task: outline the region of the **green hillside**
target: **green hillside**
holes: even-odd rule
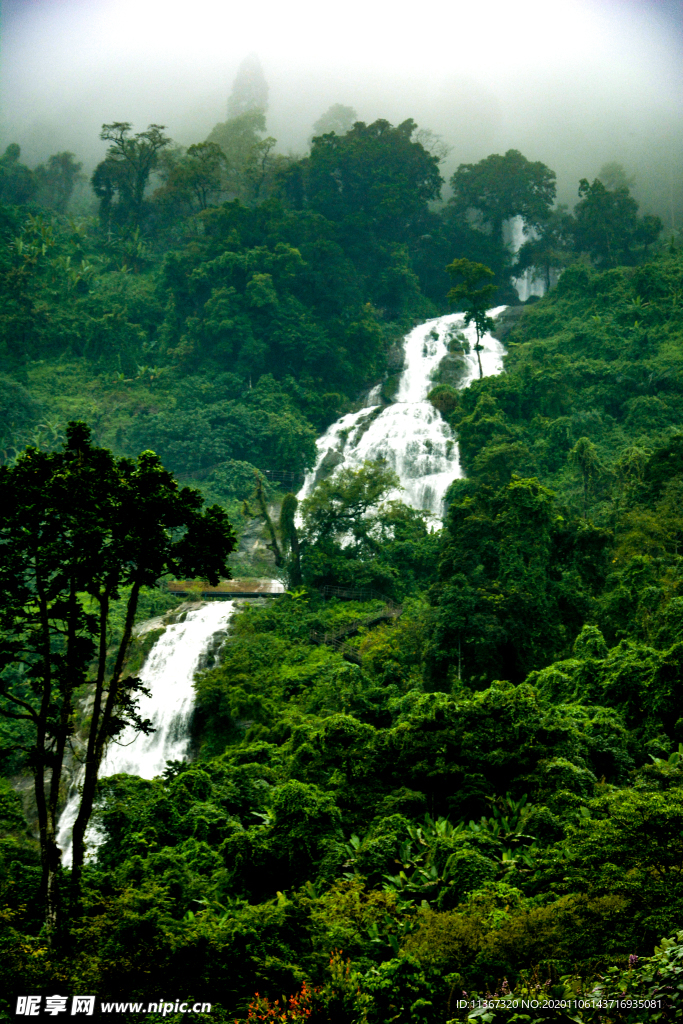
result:
[[[450,486],[445,526],[387,496],[396,481],[381,464],[326,480],[298,508],[291,492],[313,459],[317,434],[392,371],[392,347],[412,322],[446,311],[447,264],[457,257],[486,262],[495,272],[499,300],[510,298],[513,261],[496,232],[517,213],[550,237],[553,172],[508,154],[455,173],[452,200],[438,208],[439,161],[412,139],[413,125],[380,122],[314,140],[310,157],[232,166],[233,196],[221,202],[220,157],[212,149],[175,155],[154,191],[135,193],[115,149],[98,170],[99,221],[76,220],[7,189],[28,180],[6,154],[0,264],[4,481],[60,458],[67,420],[84,419],[118,459],[151,448],[177,477],[226,509],[236,528],[263,517],[264,493],[283,507],[272,533],[290,590],[279,598],[239,608],[224,647],[197,677],[192,758],[151,781],[122,775],[100,780],[94,818],[103,839],[95,862],[85,864],[79,903],[67,906],[68,871],[58,870],[63,915],[58,934],[45,925],[39,844],[24,818],[34,750],[29,724],[4,718],[0,840],[0,1008],[12,1018],[16,993],[70,991],[142,1003],[134,1018],[184,1020],[182,1009],[145,1009],[164,1000],[211,1002],[217,1020],[367,1024],[460,1021],[674,1021],[683,1014],[678,978],[683,948],[683,369],[683,256],[673,243],[653,248],[658,227],[598,181],[582,187],[555,288],[527,306],[506,336],[506,371],[458,391],[443,382],[429,396],[456,431],[467,477]],[[21,618],[41,600],[29,593],[3,619],[0,712],[12,712]],[[521,188],[513,205],[479,201],[471,183],[521,169],[536,205]],[[172,599],[150,584],[139,599],[138,619],[167,611]],[[164,486],[200,532],[199,500],[163,476]],[[124,637],[127,561],[107,642]],[[3,511],[2,593],[10,594],[9,513]],[[214,181],[215,206],[197,191],[200,171]],[[199,539],[174,564],[205,558]],[[126,484],[143,470],[117,462]],[[77,728],[87,730],[87,704],[79,704]],[[90,630],[85,602],[78,629]]]

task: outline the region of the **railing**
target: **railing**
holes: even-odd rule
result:
[[[268,482],[286,484],[298,491],[303,485],[307,474],[303,471],[295,472],[283,470],[265,469],[254,467],[261,476]],[[220,468],[227,460],[205,466],[197,466],[192,470],[180,474],[183,479],[188,478],[202,480],[215,470]]]
[[[318,588],[324,599],[335,597],[341,600],[351,600],[361,602],[365,602],[371,600],[381,600],[389,607],[399,607],[392,599],[388,598],[383,594],[375,590],[367,588],[359,589],[352,589],[328,586]]]
[[[296,485],[297,490],[303,486],[307,474],[303,472],[294,473],[289,471],[265,469],[261,471],[268,481],[293,484]]]
[[[310,642],[317,645],[325,645],[333,647],[341,653],[345,659],[359,665],[362,665],[362,658],[358,650],[345,642],[347,638],[358,634],[361,628],[370,628],[382,622],[397,618],[402,614],[402,606],[387,602],[384,607],[379,611],[347,623],[335,631],[322,633],[313,629],[310,633]]]
[[[358,650],[341,639],[335,639],[331,638],[325,639],[323,634],[319,634],[311,630],[311,642],[316,644],[329,646],[341,653],[345,660],[358,665],[362,665],[362,658]]]

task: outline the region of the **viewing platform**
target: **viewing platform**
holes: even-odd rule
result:
[[[194,597],[199,600],[215,599],[254,598],[268,596],[276,596],[285,592],[285,587],[280,581],[271,579],[233,579],[220,582],[216,587],[199,581],[175,581],[168,583],[168,592],[181,596]]]

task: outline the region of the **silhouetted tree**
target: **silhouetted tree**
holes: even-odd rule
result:
[[[170,145],[171,139],[163,134],[164,126],[151,124],[146,131],[131,135],[132,125],[126,121],[102,125],[100,138],[111,143],[105,160],[98,165],[91,178],[94,191],[100,200],[100,219],[110,228],[113,215],[119,224],[128,226],[135,230],[140,227],[143,217],[145,194],[151,173],[157,167],[160,151]]]

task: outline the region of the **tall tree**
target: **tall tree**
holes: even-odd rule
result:
[[[392,586],[391,573],[378,563],[377,556],[382,550],[382,520],[386,511],[386,500],[391,490],[401,487],[396,474],[384,464],[367,462],[358,470],[344,467],[319,483],[310,496],[300,503],[301,526],[298,538],[300,546],[302,575],[305,582],[317,586],[324,584],[359,587],[368,586],[381,590],[384,584]]]
[[[285,553],[291,552],[289,562],[289,581],[291,587],[298,587],[301,583],[300,547],[296,517],[298,505],[298,500],[295,494],[287,493],[283,499],[281,507],[279,526],[282,543]]]
[[[589,254],[598,267],[605,268],[632,264],[639,261],[660,234],[663,224],[658,217],[650,215],[638,216],[638,204],[631,194],[627,185],[620,185],[611,190],[597,177],[591,184],[586,178],[580,181],[578,194],[580,199],[575,208],[575,245],[578,250]]]
[[[76,162],[73,152],[62,152],[51,156],[46,163],[39,165],[34,172],[34,176],[38,191],[38,201],[43,205],[54,210],[59,213],[65,213],[74,190],[75,185],[81,176],[82,163]]]
[[[485,265],[463,258],[452,261],[446,268],[452,279],[462,278],[449,291],[447,297],[450,302],[465,305],[465,325],[475,323],[476,337],[475,350],[477,354],[480,378],[484,377],[480,354],[482,349],[481,340],[482,336],[493,328],[494,322],[487,312],[496,287],[493,283],[481,283],[494,277],[493,272]]]
[[[604,184],[607,189],[612,190],[618,188],[625,187],[631,190],[634,186],[636,182],[635,175],[627,175],[623,165],[615,161],[611,161],[602,165],[597,177]]]
[[[590,489],[592,481],[602,468],[595,444],[585,437],[580,437],[568,454],[568,461],[577,468],[582,480],[583,494],[583,518],[587,520]]]
[[[11,205],[21,205],[27,203],[36,194],[36,182],[30,169],[20,162],[21,150],[18,144],[12,142],[6,149],[0,160],[0,202]]]
[[[222,174],[223,188],[231,198],[238,198],[249,205],[256,199],[269,161],[269,155],[277,140],[271,137],[263,137],[266,129],[265,112],[259,108],[254,108],[215,126],[208,137],[207,144],[218,146],[225,158]]]
[[[402,241],[416,233],[427,215],[429,202],[439,197],[442,183],[439,167],[439,158],[428,153],[422,145],[412,139],[417,127],[414,121],[408,120],[395,127],[385,120],[379,120],[370,125],[358,121],[345,135],[328,134],[314,139],[307,174],[307,191],[310,206],[331,220],[353,222],[357,229],[361,226],[378,237],[393,241]]]
[[[252,53],[243,60],[238,70],[228,102],[228,118],[232,119],[254,110],[267,111],[269,90],[258,55]]]
[[[100,139],[111,142],[105,160],[99,164],[92,175],[92,186],[100,202],[100,217],[110,230],[113,212],[117,214],[116,221],[137,231],[143,218],[146,191],[151,174],[158,164],[160,151],[170,145],[171,139],[163,134],[164,126],[153,124],[145,131],[132,135],[132,125],[126,121],[102,125]],[[118,209],[114,211],[113,207],[116,196]]]
[[[180,207],[203,210],[216,200],[223,190],[223,175],[227,161],[222,149],[215,142],[202,142],[189,147],[186,153],[181,150],[169,150],[165,155],[167,159],[161,173],[165,180],[164,185],[155,191],[153,200],[176,210]]]
[[[114,458],[111,452],[93,445],[86,424],[70,423],[64,448],[51,454],[29,447],[12,467],[0,467],[0,715],[29,723],[32,733],[30,760],[34,775],[43,874],[42,885],[47,933],[54,938],[60,925],[58,879],[60,856],[56,835],[59,798],[67,746],[73,736],[76,701],[87,686],[92,698],[79,811],[73,829],[72,894],[77,904],[84,853],[84,836],[92,810],[99,769],[108,741],[128,724],[147,730],[136,710],[137,680],[122,678],[141,588],[154,585],[167,572],[206,577],[214,583],[229,573],[225,560],[235,543],[225,512],[216,505],[203,511],[201,493],[178,485],[153,452],[143,452],[136,462]],[[125,586],[127,590],[125,621],[110,675],[107,671],[112,606]],[[82,595],[90,596],[96,611],[88,611]]]
[[[516,150],[508,150],[504,156],[493,154],[475,164],[461,164],[451,178],[452,198],[450,202],[464,215],[471,211],[477,215],[483,228],[501,238],[504,221],[521,215],[527,227],[537,226],[547,217],[556,195],[556,173],[539,161],[531,162]]]

